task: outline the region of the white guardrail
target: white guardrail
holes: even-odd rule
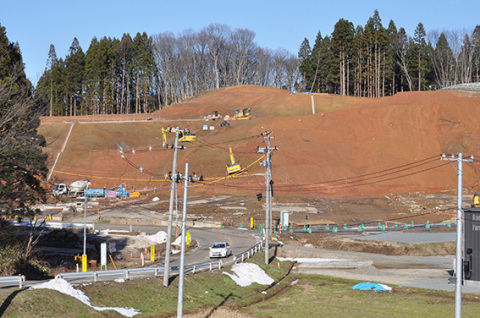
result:
[[[22,289],[22,285],[25,281],[25,276],[21,275],[17,275],[19,276],[14,276],[0,277],[0,285],[14,286],[18,285],[20,289],[21,287]]]
[[[95,282],[103,278],[112,279],[112,277],[130,279],[134,277],[149,276],[158,276],[164,274],[164,267],[146,267],[142,268],[121,269],[113,270],[85,272],[62,273],[57,275],[57,277],[70,281],[81,280],[90,278]],[[216,269],[220,270],[223,267],[222,260],[212,260],[208,262],[185,266],[185,274],[189,273],[194,274],[198,271],[212,270]],[[261,242],[256,244],[245,252],[235,255],[233,259],[233,263],[242,262],[251,257],[257,252],[261,251],[262,244]],[[170,267],[170,272],[179,272],[179,266]]]
[[[100,279],[104,278],[111,279],[113,277],[129,279],[133,276],[139,277],[144,276],[158,276],[164,272],[164,267],[145,267],[143,268],[120,269],[114,270],[84,272],[62,273],[55,276],[70,281],[81,280],[91,278],[95,282]],[[221,260],[212,260],[208,262],[185,266],[185,274],[190,273],[195,274],[196,271],[212,270],[216,269],[220,270],[223,264]],[[260,251],[262,247],[262,242],[259,242],[245,252],[235,255],[233,259],[233,263],[236,264],[240,261],[242,262],[251,257],[256,253]],[[25,276],[19,275],[15,276],[0,277],[0,285],[13,286],[17,285],[22,289],[22,285],[25,281]],[[171,272],[179,271],[179,266],[170,267]]]

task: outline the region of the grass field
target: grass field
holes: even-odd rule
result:
[[[351,288],[357,281],[320,276],[289,273],[291,263],[282,262],[279,267],[276,259],[267,266],[262,262],[263,257],[260,253],[250,259],[264,269],[276,282],[272,287],[255,284],[245,287],[238,286],[227,276],[218,271],[187,276],[185,280],[183,310],[186,317],[325,317],[329,316],[346,317],[452,317],[454,313],[454,294],[451,293],[393,286],[393,292],[354,291]],[[80,287],[90,298],[92,305],[102,307],[132,307],[142,312],[138,317],[176,317],[178,278],[167,288],[163,287],[161,277],[142,280],[134,280],[121,283],[111,282],[107,284],[101,283]],[[51,290],[17,290],[10,293],[0,293],[0,316],[13,317],[119,317],[119,313],[112,311],[96,311],[73,298]],[[462,302],[463,316],[468,317],[475,317],[480,308],[480,295],[465,295]]]

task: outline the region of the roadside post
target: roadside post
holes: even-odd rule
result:
[[[87,200],[88,198],[85,194],[84,197],[84,242],[83,246],[82,265],[82,271],[85,272],[87,271],[87,262],[86,243],[87,238],[86,227],[86,218]]]
[[[87,256],[88,255],[84,254],[82,256],[82,272],[87,272]]]
[[[107,269],[107,243],[103,242],[100,247],[101,247],[101,260],[100,264],[101,266],[101,270],[103,270],[103,267],[106,271]]]

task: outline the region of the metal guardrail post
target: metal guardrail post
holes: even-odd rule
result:
[[[221,260],[219,260],[218,264],[219,266],[218,268],[220,271],[221,267]]]
[[[129,273],[128,268],[125,272],[127,273],[125,273],[126,275],[126,280],[130,279],[129,278]]]
[[[158,267],[156,267],[154,273],[155,277],[158,276]]]
[[[20,277],[19,275],[19,288],[22,288],[22,284],[24,280],[25,282],[25,276],[21,275]]]
[[[238,257],[234,256],[234,264],[237,264],[237,258]]]
[[[97,276],[98,276],[97,272],[92,273],[94,274],[94,282],[97,282]]]
[[[197,265],[193,265],[193,274],[195,274],[196,266]]]

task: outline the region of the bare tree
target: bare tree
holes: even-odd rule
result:
[[[411,76],[409,72],[407,55],[409,44],[411,41],[402,27],[393,39],[393,48],[396,55],[398,59],[398,63],[403,74],[408,83],[409,91],[412,91],[413,87],[413,84]]]

